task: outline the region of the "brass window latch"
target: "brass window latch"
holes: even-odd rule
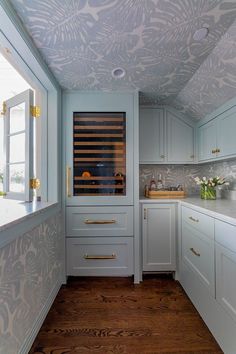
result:
[[[30,188],[33,189],[39,189],[40,187],[40,180],[37,178],[34,178],[30,179]]]
[[[41,108],[38,106],[30,106],[30,110],[31,116],[35,118],[39,118],[41,114]]]
[[[5,116],[7,111],[7,108],[5,100],[2,104],[2,110],[0,114],[3,116]]]

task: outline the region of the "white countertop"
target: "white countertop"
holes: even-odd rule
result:
[[[224,199],[210,200],[203,200],[199,197],[189,197],[182,199],[153,199],[142,197],[140,199],[140,203],[181,203],[181,205],[188,207],[192,207],[196,210],[204,213],[208,215],[226,222],[236,225],[236,201]]]
[[[43,202],[32,202],[28,203],[16,200],[12,200],[8,199],[0,198],[0,231],[6,230],[8,228],[20,222],[29,217],[37,214],[54,205],[55,205],[55,203]]]

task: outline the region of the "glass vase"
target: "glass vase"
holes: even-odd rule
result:
[[[216,198],[216,189],[214,187],[206,186],[201,186],[201,199],[210,200],[215,200]]]

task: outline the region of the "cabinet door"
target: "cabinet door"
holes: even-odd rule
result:
[[[143,271],[174,271],[176,268],[175,241],[175,205],[165,204],[143,204],[143,235]]]
[[[133,205],[133,161],[134,151],[133,138],[134,98],[132,94],[86,93],[65,93],[63,97],[64,121],[64,126],[66,131],[65,142],[66,171],[65,175],[66,199],[66,205],[69,206],[85,205],[89,206],[96,205]]]
[[[236,291],[236,253],[224,247],[217,243],[216,244],[216,299],[236,322],[236,295],[235,297]]]
[[[217,147],[218,151],[217,153],[217,157],[227,157],[232,155],[236,155],[236,140],[235,136],[236,126],[236,108],[234,107],[229,110],[218,117],[217,122]]]
[[[181,163],[188,163],[194,161],[194,128],[190,125],[185,122],[172,113],[167,111],[167,158],[168,162]]]
[[[212,121],[200,127],[199,128],[198,132],[199,148],[199,161],[208,160],[216,158],[217,138],[216,139],[217,130],[216,121]]]
[[[139,144],[140,164],[149,164],[162,162],[165,160],[164,153],[164,127],[163,110],[159,109],[141,108],[140,111],[140,124],[139,128],[140,134],[139,140]]]

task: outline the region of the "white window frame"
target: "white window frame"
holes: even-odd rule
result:
[[[12,97],[4,102],[6,110],[4,117],[4,153],[5,157],[4,166],[3,192],[6,193],[6,197],[12,199],[17,199],[29,202],[33,200],[33,191],[30,186],[30,181],[34,176],[34,132],[33,127],[34,123],[33,118],[31,114],[31,107],[34,103],[34,93],[31,88]],[[10,190],[10,166],[19,165],[19,164],[24,165],[24,176],[25,180],[24,187],[24,193],[18,192],[14,192]],[[10,138],[16,136],[23,133],[25,134],[25,146],[19,147],[20,149],[24,149],[25,155],[24,161],[14,162],[10,161]],[[11,108],[19,105],[23,103],[25,104],[24,118],[25,122],[25,129],[17,132],[11,133]]]
[[[35,91],[35,98],[30,102],[34,101],[34,105],[40,106],[41,113],[40,117],[35,121],[36,129],[36,138],[37,148],[35,153],[34,151],[35,162],[28,160],[29,164],[36,163],[36,176],[31,176],[40,179],[40,189],[37,193],[42,201],[48,201],[47,188],[48,165],[47,160],[47,138],[48,134],[47,129],[47,116],[48,96],[48,92],[38,79],[26,65],[19,56],[15,49],[0,30],[0,50],[6,59],[19,73],[29,84]],[[4,190],[7,194],[7,198],[24,200],[27,202],[32,200],[32,192],[27,184],[29,180],[26,172],[25,177],[25,195],[17,193],[9,192],[8,181],[8,172],[4,173],[4,178],[6,185],[4,182]],[[30,150],[26,149],[26,153],[28,154]],[[5,131],[3,135],[7,135]],[[8,161],[5,161],[6,164]]]
[[[6,42],[4,48],[9,49],[10,54],[7,53],[7,59],[14,56],[14,61],[18,64],[17,67],[22,75],[21,69],[24,71],[24,75],[32,88],[37,84],[42,98],[41,111],[41,119],[38,121],[41,125],[41,153],[42,157],[41,170],[41,180],[42,192],[41,190],[42,201],[47,201],[51,203],[56,203],[59,211],[62,198],[61,173],[61,156],[62,152],[61,139],[61,88],[38,51],[26,30],[22,24],[9,1],[3,0],[0,6],[0,16],[1,20],[0,27],[0,34]],[[38,104],[37,99],[36,95],[36,104]]]

